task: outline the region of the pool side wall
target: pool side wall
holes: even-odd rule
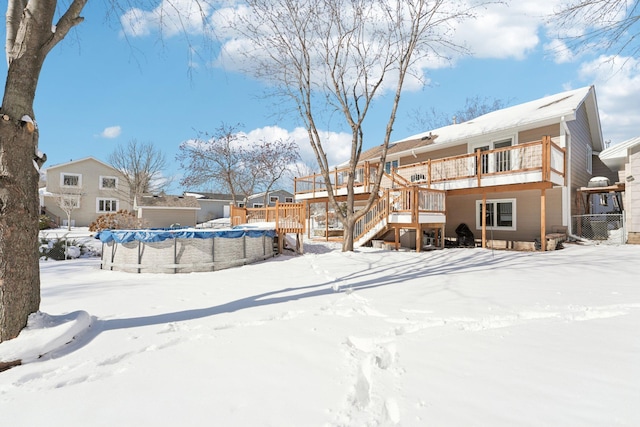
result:
[[[266,235],[258,237],[250,237],[246,235],[239,238],[224,238],[220,237],[206,238],[183,238],[169,239],[158,242],[148,242],[134,241],[126,243],[114,243],[113,241],[103,244],[101,268],[110,270],[137,273],[183,273],[215,271],[261,261],[274,256],[274,238]]]

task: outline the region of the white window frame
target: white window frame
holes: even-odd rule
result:
[[[390,160],[385,162],[385,171],[387,174],[391,174],[391,172],[398,169],[399,165],[399,160]]]
[[[242,208],[246,207],[245,206],[245,203],[243,202],[238,202],[237,205],[237,207]]]
[[[117,212],[119,209],[119,201],[118,199],[110,198],[96,198],[96,212],[99,213],[106,213]],[[110,202],[110,204],[115,201],[115,210],[112,209],[108,210],[101,210],[100,207],[100,203],[102,202]]]
[[[69,173],[63,172],[61,173],[60,174],[60,187],[73,188],[77,188],[82,187],[82,174],[74,173]],[[66,176],[73,177],[77,177],[78,179],[78,184],[76,185],[66,185],[65,182],[65,177],[68,177]]]
[[[253,208],[263,208],[264,206],[264,204],[262,203],[253,203]]]
[[[270,203],[275,203],[279,201],[279,197],[277,196],[270,196]]]
[[[285,197],[285,203],[292,203],[294,202],[294,198],[292,197]]]
[[[100,176],[99,179],[99,189],[104,190],[116,190],[118,187],[118,178],[115,176]],[[115,183],[114,187],[105,187],[104,184],[104,180],[106,179],[111,179],[115,181]]]
[[[511,203],[512,207],[512,213],[511,226],[501,226],[495,225],[495,221],[497,221],[497,215],[494,215],[494,224],[487,224],[486,230],[498,230],[513,231],[517,230],[517,202],[515,198],[508,199],[492,199],[486,201],[487,205],[493,205],[493,212],[497,212],[497,203]],[[482,210],[482,200],[476,200],[475,207],[475,215],[476,229],[481,231],[482,227],[482,223],[480,217]]]
[[[586,154],[586,169],[587,173],[591,174],[593,170],[593,149],[591,145],[587,145]]]

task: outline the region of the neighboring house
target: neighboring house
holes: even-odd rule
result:
[[[586,186],[594,175],[616,178],[615,174],[602,163],[597,155],[604,148],[594,86],[590,86],[561,93],[489,113],[469,121],[423,132],[390,144],[387,155],[380,196],[372,211],[357,224],[354,238],[356,247],[393,232],[398,246],[401,234],[411,229],[415,236],[415,246],[419,248],[428,230],[451,238],[460,237],[461,224],[466,224],[477,240],[499,240],[507,242],[544,240],[548,234],[558,231],[572,232],[574,216],[584,213],[584,208],[578,201],[578,189]],[[381,146],[362,152],[360,166],[356,175],[356,200],[364,200],[368,196],[380,158]],[[327,194],[322,176],[316,175],[296,179],[295,200],[326,205]],[[345,198],[347,169],[338,167],[332,177],[339,200]],[[325,215],[320,214],[317,226],[322,227]]]
[[[197,214],[197,223],[201,224],[211,220],[222,218],[229,218],[230,214],[230,205],[233,201],[233,196],[229,194],[202,192],[185,192],[184,196],[192,196],[196,198],[200,208]]]
[[[612,146],[601,152],[599,157],[608,168],[618,173],[619,181],[625,184],[624,199],[625,221],[628,239],[627,242],[633,244],[640,244],[640,137],[636,137]]]
[[[122,174],[116,169],[105,163],[92,157],[81,159],[48,167],[45,172],[46,176],[46,187],[40,189],[40,204],[44,212],[60,225],[67,225],[67,213],[60,208],[60,201],[65,201],[71,208],[71,226],[88,226],[99,216],[106,213],[114,212],[121,209],[131,210],[128,197],[129,191]]]
[[[276,203],[293,203],[294,199],[294,195],[287,191],[279,189],[280,190],[273,190],[266,193],[264,192],[252,195],[247,198],[246,207],[248,208],[258,208],[265,207],[264,203],[267,202],[267,206],[272,207],[276,205]],[[244,207],[246,206],[238,206],[240,207]]]
[[[196,197],[190,196],[158,195],[144,195],[134,200],[134,209],[137,213],[137,218],[142,219],[145,226],[153,228],[166,228],[179,226],[184,227],[192,227],[196,225],[197,221],[197,212],[201,209]]]

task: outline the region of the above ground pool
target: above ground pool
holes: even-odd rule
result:
[[[101,268],[105,269],[138,273],[183,273],[213,271],[247,264],[273,257],[276,253],[274,249],[275,229],[247,227],[239,227],[234,229],[218,230],[206,230],[192,228],[184,229],[106,230],[98,232],[96,236],[103,244]]]

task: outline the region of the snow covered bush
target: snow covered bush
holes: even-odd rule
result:
[[[101,254],[94,250],[75,240],[69,240],[65,238],[42,238],[40,241],[40,245],[39,249],[40,253],[40,258],[46,260],[51,259],[56,260],[75,259],[84,256],[88,257],[95,256],[100,256]]]

